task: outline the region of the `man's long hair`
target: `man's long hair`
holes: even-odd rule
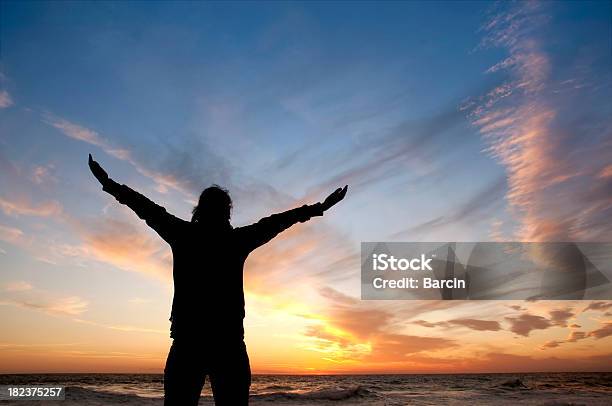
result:
[[[203,190],[199,198],[198,204],[193,209],[191,222],[207,223],[220,223],[229,222],[231,215],[231,210],[233,206],[231,197],[226,189],[214,183],[213,185]]]

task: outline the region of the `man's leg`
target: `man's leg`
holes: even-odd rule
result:
[[[244,406],[248,405],[249,390],[251,381],[251,374],[249,360],[244,341],[235,347],[230,347],[219,351],[219,356],[215,361],[214,365],[209,375],[216,406]]]
[[[198,361],[198,354],[187,346],[183,346],[173,343],[169,352],[164,372],[164,406],[197,406],[202,388],[205,381],[205,375],[203,366]]]

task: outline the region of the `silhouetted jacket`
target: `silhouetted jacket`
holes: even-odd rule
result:
[[[173,257],[174,294],[171,317],[171,337],[183,341],[191,340],[230,343],[244,338],[243,320],[244,316],[243,267],[246,259],[251,252],[297,222],[304,222],[315,216],[323,215],[321,204],[308,205],[266,217],[251,225],[234,228],[228,222],[223,226],[209,227],[205,224],[183,220],[174,216],[141,194],[110,179],[103,185],[103,190],[114,196],[119,202],[128,206],[171,246]]]

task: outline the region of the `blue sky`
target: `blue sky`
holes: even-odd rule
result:
[[[389,132],[395,126],[405,123],[416,127],[454,110],[464,97],[479,91],[483,81],[482,72],[496,60],[495,50],[470,54],[478,44],[478,25],[485,12],[481,4],[447,5],[409,3],[403,4],[361,5],[280,3],[250,4],[155,3],[144,11],[137,3],[100,3],[74,3],[10,4],[4,11],[3,37],[5,44],[20,43],[20,47],[6,47],[3,53],[8,79],[7,87],[15,86],[14,98],[37,112],[48,112],[93,129],[115,144],[129,148],[150,165],[175,165],[190,148],[195,148],[192,192],[212,181],[224,184],[249,175],[297,197],[321,182],[330,171],[344,168],[334,157],[353,148],[367,160],[369,143]],[[471,147],[476,153],[469,156],[469,164],[501,175],[504,171],[478,152],[480,140],[474,130],[457,119],[446,138],[450,146],[433,160],[442,160],[454,150]],[[444,184],[449,194],[460,200],[468,192],[465,181]],[[302,176],[315,158],[322,173]],[[487,181],[464,173],[462,178],[476,185]],[[299,153],[293,167],[275,166]],[[73,158],[71,167],[74,174],[81,162]],[[87,146],[75,146],[75,158],[78,150],[87,150]]]
[[[360,241],[473,241],[497,239],[538,240],[605,240],[610,238],[611,75],[610,2],[150,2],[3,2],[1,6],[0,157],[0,282],[8,286],[0,311],[12,320],[33,308],[82,320],[78,324],[92,329],[120,325],[164,331],[171,291],[169,250],[139,220],[100,191],[85,165],[90,151],[117,181],[131,185],[182,218],[187,218],[199,191],[213,182],[227,186],[235,200],[233,222],[240,226],[276,211],[322,199],[338,186],[350,184],[348,198],[328,216],[301,227],[253,258],[246,286],[261,309],[286,309],[289,298],[278,298],[276,307],[263,299],[292,281],[301,281],[299,306],[326,308],[320,293],[330,288],[352,297],[359,297],[357,258]],[[23,340],[29,330],[16,328],[4,342]],[[122,303],[147,303],[146,318],[136,306],[125,312]],[[266,310],[246,323],[260,327]],[[305,321],[295,322],[294,331],[303,331]],[[279,265],[268,269],[265,262],[275,259]],[[161,338],[151,346],[163,349]]]

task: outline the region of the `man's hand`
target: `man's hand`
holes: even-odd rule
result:
[[[109,179],[108,175],[104,169],[92,158],[91,154],[89,154],[89,158],[88,163],[90,169],[93,174],[97,179],[103,186],[107,183]]]
[[[348,189],[348,185],[347,185],[343,188],[339,188],[337,189],[326,198],[322,204],[322,208],[324,212],[339,202],[344,198],[346,194]]]

